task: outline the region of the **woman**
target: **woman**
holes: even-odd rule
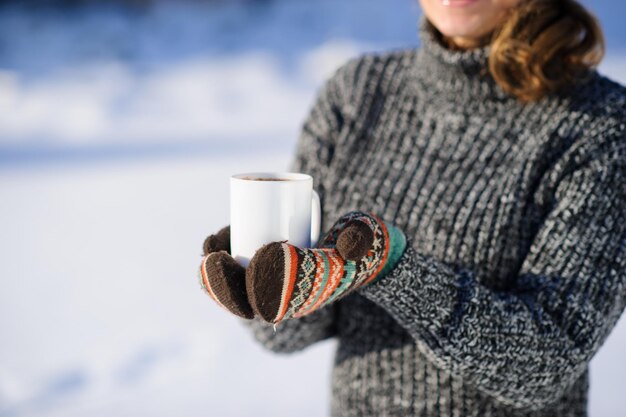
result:
[[[246,272],[228,256],[228,228],[206,239],[202,267],[202,284],[224,307],[247,319],[258,341],[275,352],[295,352],[330,336],[339,339],[332,384],[332,412],[333,416],[586,416],[589,363],[624,310],[626,294],[626,89],[594,71],[603,53],[602,34],[594,18],[573,0],[420,0],[425,16],[420,23],[421,49],[362,56],[342,66],[324,86],[303,128],[293,170],[311,174],[321,195],[324,221],[337,221],[317,249],[294,248],[279,242],[260,249]],[[310,266],[327,290],[302,281]],[[330,287],[327,269],[345,279]],[[325,261],[326,271],[320,262],[305,263],[306,258]],[[276,330],[263,321],[279,323]]]

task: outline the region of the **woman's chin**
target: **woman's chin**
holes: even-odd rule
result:
[[[482,0],[475,1],[459,0],[449,3],[456,6],[447,6],[443,5],[442,0],[420,0],[423,11],[428,19],[438,30],[441,34],[450,39],[463,39],[479,41],[494,30],[499,24],[505,20],[508,11],[512,5],[517,2],[512,0],[505,2],[504,1],[494,2]]]
[[[493,29],[492,25],[486,25],[479,20],[470,17],[462,19],[457,17],[431,21],[435,28],[446,38],[451,40],[460,46],[465,45],[471,46],[481,44],[483,40]]]

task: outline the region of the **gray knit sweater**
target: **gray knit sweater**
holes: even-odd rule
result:
[[[422,21],[420,25],[421,49],[362,56],[346,64],[325,84],[303,128],[293,169],[312,174],[322,197],[325,228],[350,210],[372,211],[404,231],[410,243],[399,264],[387,277],[305,318],[285,321],[276,330],[257,321],[250,322],[256,338],[274,352],[295,352],[330,336],[339,339],[332,379],[332,416],[508,416],[586,416],[589,362],[617,322],[626,302],[626,89],[593,71],[589,78],[565,92],[525,105],[504,93],[485,72],[489,48],[454,52],[443,47]]]

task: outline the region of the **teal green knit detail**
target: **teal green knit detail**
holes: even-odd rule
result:
[[[388,232],[390,243],[389,253],[387,259],[383,268],[373,282],[377,281],[388,274],[397,264],[403,254],[406,247],[406,239],[404,233],[399,229],[385,222]]]
[[[335,299],[343,294],[352,284],[354,280],[356,273],[356,261],[347,261],[344,267],[345,276],[341,281],[339,288],[335,290],[330,298],[323,304],[328,304],[332,303]]]

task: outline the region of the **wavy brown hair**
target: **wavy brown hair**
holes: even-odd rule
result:
[[[524,102],[536,101],[549,94],[563,89],[576,83],[587,75],[591,69],[597,66],[603,58],[605,49],[604,37],[598,21],[588,10],[575,0],[525,0],[512,9],[508,18],[492,35],[489,62],[489,71],[501,88]]]

